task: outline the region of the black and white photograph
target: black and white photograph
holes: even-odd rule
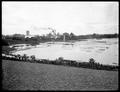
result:
[[[115,1],[85,1],[24,1],[2,1],[2,38],[2,56],[1,60],[2,64],[2,90],[18,90],[22,91],[26,90],[39,91],[98,91],[115,91],[119,89],[119,75],[118,77],[119,60],[119,2]]]

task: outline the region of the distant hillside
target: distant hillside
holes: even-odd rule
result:
[[[118,71],[110,71],[98,70],[88,69],[82,68],[68,67],[53,65],[42,64],[34,63],[21,62],[6,60],[2,60],[3,79],[2,84],[3,82],[3,88],[9,90],[117,90],[118,88]]]

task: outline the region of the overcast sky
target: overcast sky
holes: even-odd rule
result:
[[[118,33],[118,2],[4,2],[6,1],[2,2],[2,34],[11,34],[18,33],[25,34],[26,32],[26,30],[30,30],[30,33],[33,34],[37,34],[41,35],[41,34],[50,32],[51,30],[40,29],[43,28],[51,27],[55,29],[56,29],[56,31],[61,33],[66,32],[70,33],[72,32],[76,34],[77,35],[87,34],[98,33],[102,34],[103,33]]]

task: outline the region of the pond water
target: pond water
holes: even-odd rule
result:
[[[111,39],[89,39],[85,41],[81,41],[67,42],[53,42],[55,43],[51,42],[41,43],[35,47],[34,47],[30,49],[19,51],[15,52],[15,54],[22,54],[20,55],[27,54],[28,56],[33,55],[37,56],[36,57],[36,58],[43,59],[55,60],[56,59],[59,57],[63,57],[64,59],[75,60],[78,62],[88,62],[90,58],[94,58],[96,62],[98,62],[104,64],[108,64],[112,65],[113,63],[118,65],[118,50],[119,52],[118,43],[118,38],[113,38]]]

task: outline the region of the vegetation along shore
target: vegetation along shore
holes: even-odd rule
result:
[[[6,54],[2,54],[2,59],[5,60],[9,60],[23,62],[37,63],[48,64],[59,65],[70,66],[77,67],[81,68],[79,67],[86,68],[95,69],[102,70],[117,71],[118,70],[118,66],[112,65],[106,65],[100,64],[96,62],[95,61],[92,57],[89,61],[90,62],[77,62],[73,60],[66,60],[62,57],[59,57],[59,58],[55,60],[41,59],[36,59],[34,55],[30,56],[30,57],[25,54],[22,56],[20,54],[16,55],[11,54],[7,55]]]

